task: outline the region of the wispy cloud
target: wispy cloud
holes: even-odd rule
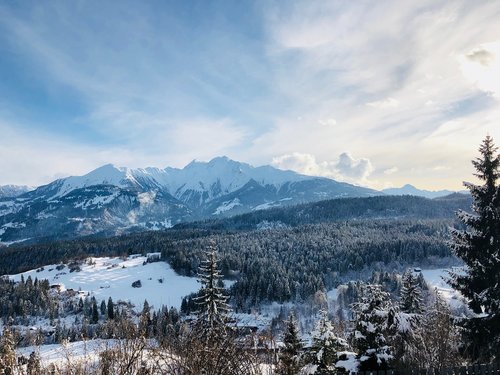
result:
[[[10,158],[0,160],[5,182],[37,183],[48,180],[39,171],[37,162],[15,160],[16,151],[34,149],[54,175],[59,167],[61,173],[79,173],[101,162],[135,166],[181,166],[192,158],[207,159],[222,153],[258,165],[283,156],[294,156],[280,160],[301,171],[313,170],[317,173],[361,184],[385,186],[389,178],[396,185],[408,182],[427,188],[458,188],[461,181],[470,175],[470,162],[480,141],[487,132],[500,141],[500,128],[497,123],[500,108],[500,42],[498,34],[500,3],[488,1],[389,1],[383,3],[330,1],[286,2],[219,2],[192,7],[184,3],[155,4],[125,1],[114,5],[91,2],[26,3],[15,6],[6,2],[0,5],[0,52],[4,52],[0,67],[2,74],[0,117],[3,129],[3,153]],[[32,182],[15,171],[32,170]],[[446,170],[434,171],[436,165],[448,166]],[[37,140],[29,136],[23,139],[22,134],[37,134]],[[339,165],[339,156],[348,149],[351,156],[346,153]]]

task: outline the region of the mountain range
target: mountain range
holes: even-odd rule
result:
[[[117,234],[128,231],[149,229],[153,230],[167,228],[181,222],[228,216],[257,210],[335,198],[354,197],[367,197],[382,194],[378,191],[320,177],[306,176],[290,171],[279,170],[270,166],[255,167],[223,157],[217,157],[208,162],[193,161],[182,169],[168,167],[164,169],[155,168],[135,169],[117,167],[111,164],[105,165],[85,175],[63,178],[13,197],[0,197],[0,242],[8,244],[29,240],[37,241],[97,234]]]
[[[35,188],[24,186],[7,185],[0,187],[0,244],[10,244],[29,240],[33,242],[98,234],[113,235],[136,230],[156,230],[168,228],[178,223],[225,217],[265,209],[338,198],[365,197],[380,195],[412,195],[434,198],[449,195],[451,191],[443,190],[435,192],[417,189],[411,185],[378,191],[322,177],[308,176],[267,166],[256,167],[224,157],[217,157],[208,162],[193,161],[183,168],[143,168],[135,169],[119,167],[109,164],[100,167],[83,176],[73,176],[56,180],[46,185]]]
[[[0,198],[11,197],[16,197],[34,189],[33,187],[22,185],[2,185],[4,186],[0,186]]]
[[[391,188],[383,189],[382,192],[387,195],[409,195],[425,197],[431,199],[437,198],[449,195],[456,192],[448,190],[444,190],[432,191],[419,189],[412,185],[407,184],[399,188]]]

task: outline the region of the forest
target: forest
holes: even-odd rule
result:
[[[135,316],[125,304],[115,305],[112,300],[98,302],[87,295],[78,299],[54,300],[47,283],[29,279],[16,284],[1,280],[4,328],[0,342],[0,369],[33,375],[40,372],[40,359],[34,351],[20,366],[15,360],[16,332],[13,324],[27,318],[27,314],[44,316],[56,325],[50,339],[38,334],[26,335],[39,344],[79,339],[118,339],[118,343],[100,353],[99,367],[50,367],[50,373],[141,374],[262,374],[263,364],[268,374],[290,375],[307,374],[330,374],[393,369],[403,371],[420,366],[440,371],[468,364],[493,362],[500,358],[499,266],[500,188],[497,184],[500,159],[490,137],[480,147],[481,157],[472,161],[484,185],[467,184],[473,201],[472,212],[458,208],[456,220],[447,216],[447,210],[468,201],[462,197],[431,201],[403,197],[396,200],[374,198],[326,203],[328,210],[318,209],[318,203],[264,214],[259,212],[240,218],[191,224],[161,232],[150,232],[112,238],[86,239],[42,245],[9,248],[3,251],[2,270],[21,270],[34,264],[66,261],[89,256],[157,252],[180,274],[199,277],[201,285],[199,292],[184,299],[181,311],[163,309],[152,312],[146,300],[141,313]],[[450,271],[447,283],[464,297],[459,308],[450,306],[438,290],[429,290],[417,266],[441,264],[460,261],[463,266]],[[282,310],[265,333],[236,325],[232,314],[256,308],[270,302],[281,302]],[[316,322],[313,330],[301,333],[297,313],[304,309]],[[330,312],[325,291],[339,285],[337,309]],[[69,314],[77,314],[69,329],[60,320]],[[222,277],[235,280],[229,291],[223,290]],[[340,209],[336,215],[329,214],[332,205]],[[404,210],[405,199],[412,210]]]

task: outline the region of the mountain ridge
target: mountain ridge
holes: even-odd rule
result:
[[[388,188],[381,190],[384,194],[391,195],[397,195],[395,196],[403,195],[410,195],[419,196],[431,199],[442,197],[455,193],[455,191],[445,189],[434,191],[416,188],[414,185],[406,184],[401,187],[397,188]]]
[[[177,223],[216,217],[225,217],[270,207],[276,207],[336,198],[373,196],[382,194],[374,190],[320,177],[302,175],[292,171],[285,171],[269,166],[255,167],[223,157],[218,157],[206,162],[193,161],[183,168],[139,168],[135,169],[107,164],[81,176],[72,176],[59,179],[13,198],[0,199],[0,241],[8,244],[28,238],[35,240],[44,235],[74,237],[102,232],[118,232],[141,229],[158,229],[167,228]]]

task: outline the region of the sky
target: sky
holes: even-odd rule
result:
[[[383,0],[379,1],[231,1],[53,1],[0,2],[0,184],[24,184],[37,186],[68,175],[81,175],[106,163],[131,167],[183,167],[192,160],[207,160],[222,155],[257,166],[266,164],[303,173],[323,176],[378,189],[410,183],[424,189],[462,189],[462,181],[473,181],[471,160],[478,156],[477,147],[488,133],[500,145],[500,1]]]

